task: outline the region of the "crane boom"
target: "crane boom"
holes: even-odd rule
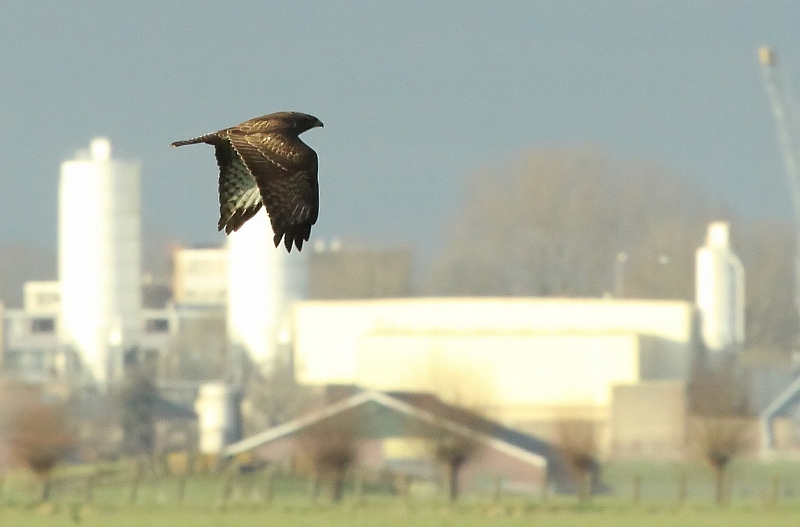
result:
[[[777,58],[775,53],[770,47],[760,47],[759,54],[765,85],[771,104],[780,142],[795,221],[794,297],[795,310],[800,322],[800,144],[797,124],[798,114],[793,99],[781,77],[780,72],[777,67]],[[762,446],[767,449],[772,448],[774,441],[771,420],[782,405],[773,405],[764,410],[761,417],[762,435]],[[800,377],[787,389],[786,394],[793,397],[800,392]]]
[[[798,146],[798,130],[796,120],[797,116],[793,106],[793,100],[786,90],[777,67],[777,58],[775,53],[770,47],[761,47],[759,51],[759,57],[761,61],[766,90],[769,96],[778,133],[784,160],[785,170],[790,190],[790,196],[797,225],[800,228],[800,164]]]

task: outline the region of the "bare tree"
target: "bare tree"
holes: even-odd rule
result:
[[[730,463],[735,458],[752,449],[754,439],[752,421],[744,418],[731,416],[723,417],[722,416],[697,416],[692,420],[691,439],[701,455],[713,469],[715,484],[715,504],[722,505],[728,501],[728,494],[725,484]]]
[[[523,162],[478,174],[472,182],[463,205],[449,231],[446,243],[434,266],[431,289],[440,294],[468,295],[599,296],[612,289],[616,256],[620,251],[630,254],[626,271],[625,296],[690,299],[693,295],[693,253],[702,239],[707,221],[719,218],[721,211],[708,203],[697,189],[654,164],[613,161],[596,148],[554,148],[534,152]]]
[[[707,461],[714,472],[715,486],[715,502],[720,506],[728,500],[725,485],[728,468],[732,460],[752,449],[755,438],[752,420],[747,415],[748,400],[745,385],[737,376],[732,361],[721,364],[715,364],[713,368],[701,366],[695,373],[690,386],[690,408],[692,414],[690,420],[689,439],[697,454]]]
[[[485,372],[479,368],[469,366],[455,358],[451,358],[435,349],[431,359],[425,368],[418,373],[420,387],[433,395],[421,395],[415,399],[414,405],[434,417],[434,428],[431,440],[432,455],[444,472],[448,500],[452,503],[458,499],[460,492],[459,482],[463,467],[480,452],[482,444],[473,436],[454,429],[454,424],[469,430],[481,425],[485,415],[489,413],[494,392],[494,387]]]
[[[775,221],[761,220],[734,230],[734,239],[746,271],[746,313],[747,345],[752,355],[762,362],[770,357],[788,362],[789,354],[797,345],[798,321],[793,295],[795,289],[789,285],[794,283],[794,258],[795,236],[794,227],[787,221]]]
[[[278,360],[270,374],[263,375],[254,367],[249,368],[250,372],[246,385],[243,407],[245,435],[253,434],[288,421],[298,416],[311,403],[312,395],[309,389],[298,384],[295,379],[293,368],[289,360]]]
[[[28,401],[18,409],[12,423],[11,442],[12,448],[17,458],[25,462],[28,466],[42,481],[41,501],[46,501],[50,498],[51,482],[51,474],[54,467],[69,451],[73,444],[73,435],[69,429],[65,408],[59,404],[48,404],[37,401]]]
[[[330,498],[333,503],[339,503],[343,497],[345,478],[349,467],[357,460],[359,433],[357,420],[354,415],[345,413],[316,423],[303,430],[297,438],[297,445],[301,454],[306,458],[315,484],[314,495],[317,491],[316,486],[322,481],[328,481],[331,487]]]
[[[434,456],[444,469],[447,488],[447,499],[452,503],[456,501],[460,493],[459,480],[461,470],[464,466],[476,453],[481,446],[474,438],[440,428],[435,436],[433,446]]]
[[[793,299],[794,264],[795,231],[788,221],[766,220],[742,221],[699,189],[656,164],[636,161],[616,161],[595,147],[558,147],[533,151],[525,159],[479,172],[469,182],[463,202],[446,232],[446,241],[435,259],[428,280],[428,291],[437,295],[600,296],[608,292],[632,298],[694,299],[695,250],[702,244],[708,221],[725,220],[732,221],[733,245],[745,265],[747,286],[746,308],[747,346],[760,359],[777,356],[785,361],[797,343],[799,323]]]
[[[558,449],[564,461],[575,475],[578,483],[577,492],[579,503],[585,503],[590,499],[598,472],[598,446],[596,434],[596,424],[590,421],[564,420],[557,423]]]
[[[150,377],[138,369],[133,369],[128,372],[128,377],[118,396],[121,423],[123,434],[123,449],[126,454],[152,456],[155,452],[155,410],[159,396],[157,388]]]

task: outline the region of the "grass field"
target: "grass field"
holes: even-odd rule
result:
[[[108,470],[106,476],[95,478],[90,489],[86,476],[99,467],[67,467],[57,472],[50,501],[43,504],[38,501],[40,482],[26,471],[8,474],[0,488],[0,527],[91,526],[138,527],[249,527],[264,526],[353,527],[538,526],[551,527],[594,526],[690,527],[711,526],[799,526],[800,518],[800,464],[785,462],[777,464],[737,463],[731,469],[731,504],[722,508],[713,505],[710,472],[702,465],[655,464],[615,464],[603,468],[603,477],[613,492],[593,498],[589,505],[577,506],[574,496],[503,496],[499,502],[487,495],[464,496],[456,505],[447,506],[431,487],[405,499],[376,489],[357,497],[351,485],[342,504],[328,504],[323,493],[315,502],[310,498],[308,481],[284,476],[268,480],[263,473],[227,475],[201,474],[184,479],[166,474],[145,476],[132,494],[131,472]],[[682,473],[686,487],[684,500],[678,501],[675,482]],[[635,478],[641,482],[635,504],[632,491]]]
[[[601,506],[578,510],[571,508],[474,507],[446,509],[432,507],[412,508],[393,506],[369,506],[356,508],[344,505],[335,507],[232,509],[223,511],[212,508],[131,508],[101,509],[85,506],[79,508],[65,507],[24,509],[11,507],[0,508],[0,525],[19,527],[80,526],[149,527],[262,527],[266,526],[307,527],[392,527],[411,526],[416,527],[477,526],[490,525],[500,527],[534,526],[549,527],[607,526],[678,527],[722,526],[733,527],[759,526],[794,527],[800,524],[800,510],[787,508],[768,510],[753,508],[732,507],[724,510],[686,508],[680,509],[641,507],[623,507]]]

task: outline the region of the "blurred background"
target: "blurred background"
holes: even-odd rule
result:
[[[442,2],[426,5],[398,2],[97,3],[71,2],[5,3],[0,12],[0,211],[0,400],[0,467],[25,467],[46,476],[60,460],[78,464],[127,459],[206,456],[208,467],[234,457],[254,466],[331,476],[334,499],[346,469],[389,470],[402,476],[396,490],[441,480],[452,500],[463,489],[594,493],[614,489],[600,477],[600,464],[627,460],[702,461],[714,470],[717,502],[726,500],[722,485],[730,460],[791,458],[800,452],[799,236],[800,232],[800,116],[792,83],[800,80],[800,5],[795,2]],[[218,232],[217,170],[210,147],[174,150],[168,144],[282,109],[311,113],[326,124],[302,137],[319,154],[320,217],[303,252],[274,250],[265,212],[228,238]],[[380,427],[369,419],[388,411]]]

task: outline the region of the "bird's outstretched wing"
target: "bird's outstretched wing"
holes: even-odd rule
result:
[[[236,231],[259,211],[262,205],[262,198],[256,181],[228,139],[223,139],[214,143],[216,160],[219,167],[219,179],[218,184],[220,208],[220,218],[218,224],[218,230],[225,229],[226,234]]]
[[[303,242],[308,240],[312,225],[317,221],[319,204],[318,187],[318,163],[316,153],[297,137],[276,132],[266,133],[246,133],[229,130],[228,139],[254,178],[260,191],[261,199],[269,214],[274,234],[274,242],[277,247],[283,237],[285,248],[290,251],[292,246],[302,249]]]

